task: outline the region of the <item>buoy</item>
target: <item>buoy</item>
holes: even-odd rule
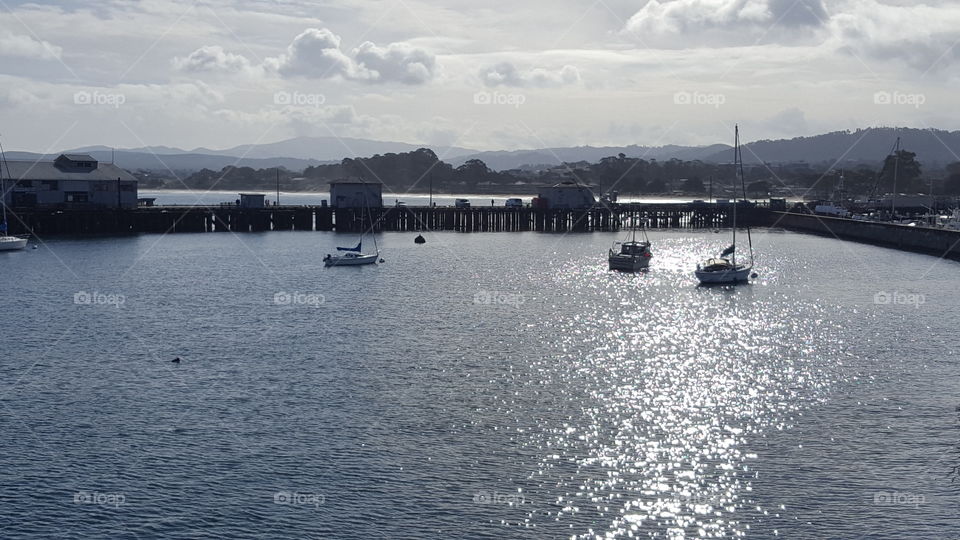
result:
[[[426,243],[426,242],[425,238],[421,235],[419,235],[415,238],[414,242],[417,244],[422,244]]]
[[[180,364],[179,363],[181,362],[181,358],[179,357],[175,357],[171,362]]]
[[[758,274],[756,273],[752,273],[751,276],[751,278],[756,279],[758,276]]]
[[[37,248],[38,250],[38,246],[36,244],[32,246],[32,249],[36,250]]]
[[[385,263],[385,260],[381,258],[379,261],[379,263]]]

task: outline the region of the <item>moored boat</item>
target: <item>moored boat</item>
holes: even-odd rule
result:
[[[748,283],[750,278],[757,275],[752,273],[753,261],[752,239],[749,227],[747,229],[750,259],[750,264],[737,264],[737,209],[741,204],[735,200],[732,206],[732,245],[722,251],[718,258],[710,258],[698,265],[695,271],[695,276],[702,285],[715,284],[729,284]],[[738,125],[735,129],[735,170],[739,178],[746,199],[746,191],[739,140],[739,130]]]
[[[609,251],[608,256],[609,269],[614,270],[630,272],[638,271],[648,267],[652,257],[651,244],[646,235],[646,230],[643,231],[644,241],[637,241],[636,236],[636,226],[632,226],[632,236],[629,241],[615,242],[613,246]]]
[[[12,236],[8,235],[6,198],[7,194],[3,172],[4,167],[9,175],[9,170],[6,166],[5,153],[0,145],[0,206],[2,206],[2,221],[0,221],[0,251],[10,251],[19,250],[25,248],[28,241],[26,237]]]

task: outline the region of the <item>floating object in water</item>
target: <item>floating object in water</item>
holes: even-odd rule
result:
[[[753,279],[756,279],[758,276],[759,275],[755,272],[751,274],[751,278]]]
[[[38,250],[38,246],[36,244],[32,246],[32,249],[36,250],[37,248]]]
[[[380,260],[379,258],[379,263],[385,263],[385,261],[382,257]]]
[[[426,243],[426,242],[425,238],[421,235],[419,235],[414,239],[415,244],[422,244]]]
[[[181,358],[179,357],[175,357],[171,362],[179,364],[181,362]]]

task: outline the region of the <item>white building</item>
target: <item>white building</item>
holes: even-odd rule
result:
[[[382,196],[383,186],[381,183],[346,181],[336,181],[330,183],[330,203],[332,207],[345,208],[383,207]]]
[[[552,209],[571,209],[590,208],[597,202],[592,191],[585,186],[569,180],[564,181],[542,190],[538,197],[545,201],[545,207]]]
[[[29,161],[7,160],[0,172],[5,186],[4,201],[10,207],[49,207],[80,208],[84,207],[135,208],[137,204],[137,181],[132,175],[113,164],[101,164],[89,155],[75,154],[62,154],[52,161]]]

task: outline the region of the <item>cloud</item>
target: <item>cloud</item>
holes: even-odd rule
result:
[[[310,28],[298,35],[288,47],[285,53],[279,57],[267,60],[268,65],[275,69],[281,76],[298,76],[310,78],[329,78],[340,76],[347,78],[357,78],[357,68],[354,62],[339,49],[341,38],[327,29]]]
[[[362,44],[354,51],[354,55],[361,68],[365,71],[369,80],[384,81],[396,81],[408,84],[421,84],[433,79],[436,61],[434,56],[424,50],[400,43],[393,43],[385,47],[379,47],[369,41]]]
[[[790,107],[777,113],[763,123],[764,132],[769,133],[774,133],[794,136],[807,134],[809,131],[806,115],[802,110],[796,107]]]
[[[232,73],[242,71],[251,67],[248,59],[241,55],[225,52],[221,46],[204,46],[194,51],[185,58],[175,57],[172,63],[177,70],[188,72],[217,72]]]
[[[527,71],[520,71],[511,62],[503,62],[481,70],[480,76],[486,86],[490,87],[501,86],[525,87],[529,86],[540,87],[555,87],[576,83],[581,80],[579,70],[571,65],[566,65],[556,71],[543,68],[534,68]]]
[[[812,30],[822,27],[829,18],[821,0],[651,0],[626,22],[625,33],[646,45],[668,48],[688,48],[694,46],[736,46],[753,44],[760,40],[790,41],[806,35]]]
[[[960,7],[952,6],[909,5],[901,6],[882,4],[873,0],[863,0],[850,5],[847,11],[837,14],[831,22],[836,46],[841,51],[878,60],[898,60],[921,72],[934,71],[945,68],[960,59]]]
[[[371,83],[384,82],[399,82],[407,84],[422,84],[432,79],[435,73],[436,61],[434,55],[422,49],[401,43],[392,43],[382,48],[369,41],[362,44],[349,55],[340,50],[341,38],[326,28],[309,28],[297,36],[283,55],[266,60],[267,67],[284,77],[327,78],[339,77]]]
[[[26,35],[18,35],[7,32],[0,33],[0,56],[6,56],[30,58],[34,58],[46,60],[51,60],[60,58],[62,53],[62,49],[46,41],[38,40]]]

